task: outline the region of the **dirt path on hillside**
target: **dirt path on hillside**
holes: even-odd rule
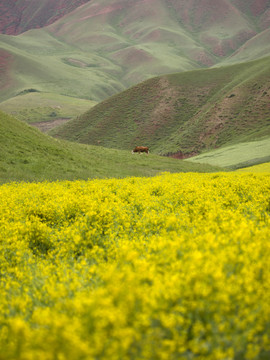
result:
[[[54,128],[70,120],[70,118],[58,118],[52,121],[47,121],[37,122],[31,123],[31,125],[37,128],[42,132],[45,133]]]

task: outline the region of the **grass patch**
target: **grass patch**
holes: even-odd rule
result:
[[[182,161],[154,155],[132,155],[130,151],[125,151],[114,149],[108,149],[96,146],[83,145],[61,140],[61,141],[44,134],[26,124],[0,112],[0,139],[1,143],[0,154],[0,182],[19,181],[68,180],[98,178],[111,178],[116,177],[120,178],[130,176],[153,176],[161,172],[210,172],[222,170],[218,167],[207,165],[186,163]]]
[[[270,138],[268,137],[262,140],[236,144],[232,146],[223,147],[219,149],[213,150],[199,155],[188,159],[189,162],[210,164],[212,165],[224,167],[232,169],[236,169],[250,166],[266,162],[270,160]]]

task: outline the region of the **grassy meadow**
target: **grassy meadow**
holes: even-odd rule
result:
[[[209,165],[195,164],[155,155],[138,154],[132,155],[131,152],[132,148],[128,151],[116,149],[108,149],[98,146],[83,145],[66,141],[55,139],[20,121],[6,114],[0,112],[0,140],[1,144],[0,153],[0,182],[20,181],[67,180],[98,178],[136,176],[153,176],[160,172],[166,171],[173,172],[207,172],[220,171],[221,168]]]
[[[206,152],[188,159],[189,162],[210,164],[214,166],[218,166],[235,170],[241,168],[249,168],[253,165],[266,163],[270,161],[270,138],[268,137],[261,140],[255,141],[235,144]]]
[[[270,355],[270,272],[269,217],[270,201],[269,186],[270,174],[217,173],[213,174],[165,174],[150,178],[131,177],[124,179],[30,183],[8,183],[0,186],[0,259],[1,263],[0,348],[0,358],[7,360],[22,359],[111,360],[185,360],[190,359],[213,360],[268,360]]]

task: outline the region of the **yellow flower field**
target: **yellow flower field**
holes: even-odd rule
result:
[[[60,360],[64,359],[127,360],[133,359],[190,360],[196,359],[215,360],[245,359],[270,360],[270,174],[221,173],[213,174],[162,174],[154,178],[138,178],[46,183],[13,183],[0,186],[0,295],[0,360]]]
[[[270,162],[266,163],[264,163],[252,166],[245,168],[238,169],[237,172],[245,172],[260,173],[265,172],[270,173]]]

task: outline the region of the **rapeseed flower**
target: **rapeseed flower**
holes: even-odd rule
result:
[[[164,174],[153,178],[136,178],[28,184],[24,183],[12,183],[0,186],[0,294],[0,359],[71,359],[113,359],[117,360],[146,359],[257,360],[270,358],[270,230],[269,225],[270,211],[269,174],[220,173],[216,174]]]

